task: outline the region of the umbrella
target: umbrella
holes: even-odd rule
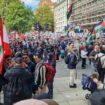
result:
[[[95,92],[94,92],[90,98],[91,105],[105,105],[105,90],[99,90]]]

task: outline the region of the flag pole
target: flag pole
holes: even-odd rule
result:
[[[66,25],[67,33],[67,37],[68,35],[68,16],[67,19],[67,27]],[[67,1],[67,15],[68,13],[68,0]]]
[[[68,0],[67,1],[67,15],[68,13]],[[68,17],[67,19],[67,30],[68,28]]]

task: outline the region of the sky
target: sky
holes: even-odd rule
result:
[[[32,10],[35,10],[37,8],[40,1],[41,0],[20,0],[26,4],[24,5],[31,7]],[[52,0],[54,2],[57,0]]]
[[[32,11],[33,10],[37,9],[38,5],[40,1],[41,0],[20,0],[26,4],[24,5],[31,7]],[[52,0],[52,2],[56,2],[56,0]]]
[[[24,5],[31,7],[32,10],[35,10],[37,8],[40,1],[41,0],[20,0],[26,4]]]

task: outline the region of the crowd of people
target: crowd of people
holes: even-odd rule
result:
[[[96,71],[98,74],[97,78],[93,80],[96,82],[98,88],[99,83],[104,83],[105,67],[105,45],[98,43],[98,40],[94,38],[90,38],[88,41],[88,37],[83,36],[83,41],[77,37],[73,37],[68,40],[62,40],[55,44],[52,44],[47,41],[48,42],[42,41],[36,41],[33,39],[29,39],[25,40],[17,39],[13,41],[11,41],[10,46],[12,50],[12,56],[5,56],[4,62],[3,65],[3,72],[1,76],[0,77],[0,91],[3,90],[4,96],[4,105],[12,105],[17,102],[23,100],[32,98],[37,99],[53,99],[53,85],[54,79],[56,72],[56,61],[60,59],[59,58],[60,56],[64,60],[67,65],[68,70],[69,68],[70,74],[69,87],[72,88],[77,88],[76,79],[76,67],[78,63],[80,60],[82,61],[81,66],[82,69],[86,69],[86,65],[87,65],[86,61],[89,60],[90,67],[91,71],[90,75],[93,75]],[[22,105],[23,104],[18,104],[20,105]],[[53,104],[56,105],[58,104]]]
[[[12,56],[5,56],[5,60],[3,64],[3,72],[1,77],[0,75],[0,89],[3,89],[4,93],[4,104],[7,105],[12,105],[12,104],[21,100],[28,99],[32,97],[33,97],[36,99],[40,99],[47,98],[52,99],[53,97],[53,84],[54,78],[56,71],[56,60],[59,59],[59,45],[51,45],[43,41],[41,42],[36,42],[32,39],[30,39],[22,41],[19,39],[18,39],[11,42],[10,45],[13,53]],[[47,91],[48,89],[48,92],[44,92]]]

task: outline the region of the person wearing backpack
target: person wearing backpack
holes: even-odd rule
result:
[[[100,53],[96,55],[95,58],[95,63],[97,70],[99,74],[99,80],[103,83],[104,83],[105,69],[103,65],[104,65],[105,59],[105,55],[102,53]]]
[[[45,65],[47,69],[47,73],[45,74],[47,74],[47,78],[48,90],[49,90],[48,94],[50,99],[54,98],[53,97],[53,84],[56,71],[56,59],[55,61],[53,53],[49,53],[48,56],[48,60],[46,65],[45,63]]]
[[[96,62],[95,57],[98,53],[99,55],[100,50],[100,46],[99,45],[95,45],[94,49],[93,49],[89,55],[89,59],[91,60],[91,73],[89,74],[93,74],[96,69],[96,63],[95,65]]]
[[[77,57],[74,51],[73,52],[74,45],[72,42],[69,47],[69,52],[67,56],[66,57],[65,62],[67,65],[67,66],[70,71],[70,76],[69,87],[72,88],[76,88],[77,86],[75,82],[76,76],[76,69],[77,61]]]
[[[35,62],[37,63],[35,69],[35,83],[36,87],[35,91],[38,91],[38,89],[43,89],[46,85],[46,67],[42,64],[44,63],[43,58],[43,54],[39,52],[37,52],[34,56]]]
[[[53,81],[55,74],[55,70],[53,66],[48,62],[45,63],[43,62],[40,54],[36,54],[35,56],[35,60],[37,64],[36,66],[37,67],[36,69],[35,71],[37,74],[38,70],[37,69],[38,68],[39,68],[39,74],[37,82],[36,82],[37,84],[37,90],[39,87],[42,91],[43,89],[43,88],[47,86],[48,88],[48,92],[47,93],[45,92],[41,94],[40,94],[37,96],[34,97],[37,99],[42,99],[49,98],[49,99],[53,97]],[[43,85],[38,85],[41,83],[39,82],[38,81],[42,81],[39,79],[43,79],[44,81],[43,80]],[[42,74],[43,77],[41,77]],[[36,75],[35,78],[37,77]],[[37,66],[40,66],[38,67]]]

